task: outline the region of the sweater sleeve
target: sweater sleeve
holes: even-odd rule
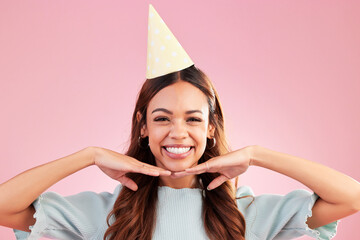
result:
[[[274,239],[279,240],[284,239],[291,239],[306,235],[307,235],[319,240],[327,240],[334,237],[337,229],[338,221],[319,227],[315,229],[310,229],[306,223],[308,217],[312,216],[312,208],[319,196],[306,190],[299,189],[291,192],[285,195],[277,195],[265,194],[254,197],[254,201],[250,204],[252,198],[242,198],[237,200],[239,209],[244,215],[246,223],[246,227],[249,235],[259,239]],[[248,195],[253,195],[252,191],[248,186],[243,186],[237,190],[237,197]]]
[[[33,205],[36,211],[34,215],[36,221],[34,225],[29,227],[30,232],[21,231],[16,229],[13,229],[17,240],[21,240],[26,239],[30,240],[45,237],[53,239],[71,239],[75,240],[80,239],[92,239],[100,229],[106,227],[106,217],[113,207],[115,201],[121,189],[121,185],[118,185],[113,194],[106,192],[97,193],[88,191],[65,197],[53,192],[46,192],[40,195],[33,203]]]

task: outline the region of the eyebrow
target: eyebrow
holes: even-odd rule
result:
[[[156,112],[161,111],[167,113],[171,115],[174,113],[164,108],[158,108],[154,110],[153,109],[152,114]],[[190,114],[198,112],[199,113],[203,114],[204,113],[200,110],[189,110],[184,113],[189,114]]]

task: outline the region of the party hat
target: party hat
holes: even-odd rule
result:
[[[148,26],[147,62],[146,78],[149,79],[157,77],[164,75],[187,68],[194,64],[193,62],[172,33],[169,29],[165,23],[156,11],[150,3],[149,7]]]

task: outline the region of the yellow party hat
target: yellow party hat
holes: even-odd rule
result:
[[[177,71],[187,68],[194,64],[193,62],[172,33],[169,29],[165,23],[156,11],[150,3],[149,7],[148,26],[147,62],[146,78],[149,79],[161,76]]]

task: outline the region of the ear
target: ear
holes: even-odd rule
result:
[[[208,128],[208,132],[207,136],[210,140],[211,139],[214,137],[215,131],[215,126],[214,126],[211,124],[209,124]]]
[[[207,137],[210,139],[212,139],[214,137],[215,131],[216,130],[215,126],[210,123],[209,122],[208,131]],[[216,113],[215,116],[216,122],[217,120],[218,119]]]
[[[140,133],[142,137],[146,137],[148,136],[148,132],[147,129],[146,124],[143,124],[141,127],[141,131]],[[137,120],[140,124],[142,118],[142,114],[138,111],[136,115]]]

